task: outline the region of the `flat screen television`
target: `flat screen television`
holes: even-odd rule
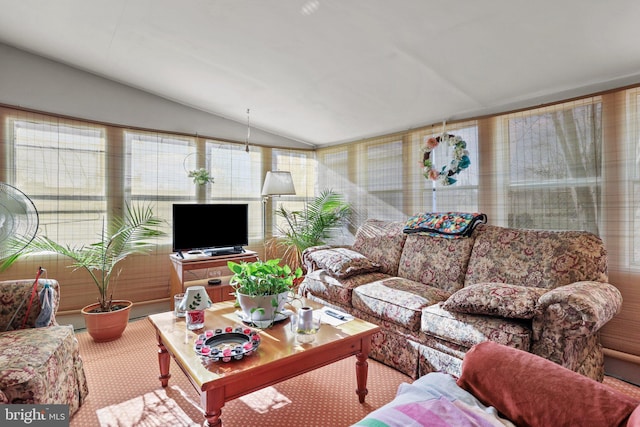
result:
[[[248,245],[248,204],[173,204],[173,250],[180,255],[184,252],[198,253],[202,252],[207,255],[219,255],[231,253],[240,253],[244,252],[243,246]]]

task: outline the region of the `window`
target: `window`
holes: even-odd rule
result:
[[[31,119],[10,119],[14,163],[15,167],[13,180],[14,185],[30,197],[38,210],[40,218],[40,231],[55,241],[71,244],[89,243],[95,241],[96,233],[101,229],[106,212],[105,181],[105,132],[103,128],[84,125],[80,123],[51,120],[39,117]]]
[[[319,155],[318,174],[318,184],[320,188],[330,188],[342,194],[349,194],[353,184],[350,184],[348,163],[349,155],[347,148],[342,148],[337,150],[333,150],[329,149],[324,151]]]
[[[262,239],[262,222],[261,183],[263,148],[252,146],[247,154],[244,145],[226,143],[213,140],[206,140],[206,156],[208,166],[214,179],[214,183],[208,186],[207,203],[249,203],[249,242],[254,242]],[[233,219],[230,218],[228,223],[221,226],[233,226]]]
[[[548,110],[508,116],[509,167],[507,208],[510,226],[543,229],[587,230],[599,235],[601,172],[601,149],[602,145],[601,104],[595,100],[582,103],[570,103]]]
[[[365,157],[366,162],[362,164],[364,172],[362,177],[361,185],[367,192],[369,211],[377,217],[383,217],[396,218],[402,211],[404,202],[403,195],[403,144],[401,139],[387,142],[367,144],[365,148],[366,153]]]
[[[185,200],[195,198],[196,192],[192,179],[188,177],[188,171],[196,169],[196,148],[194,139],[133,132],[125,132],[125,138],[129,155],[126,157],[130,163],[127,173],[129,180],[130,195],[132,199],[141,200],[156,200],[158,196],[179,198]]]
[[[117,168],[111,170],[113,180],[119,176],[125,175],[125,180],[122,184],[126,191],[126,199],[134,203],[140,203],[152,206],[155,214],[171,223],[173,203],[196,202],[196,186],[188,175],[188,171],[197,169],[196,156],[196,144],[194,138],[185,138],[171,135],[141,132],[124,131],[124,137],[127,155],[125,157],[126,173],[118,173]],[[165,244],[170,241],[170,236],[164,239]]]
[[[272,208],[274,212],[282,206],[291,211],[301,211],[305,208],[307,199],[314,196],[314,187],[316,180],[316,169],[313,153],[305,151],[281,149],[273,149],[271,159],[271,167],[265,170],[265,175],[267,170],[288,171],[292,174],[296,195],[278,196],[272,198]],[[276,230],[280,227],[288,228],[284,219],[274,215],[275,224],[273,234],[278,234]],[[260,181],[264,182],[264,175]]]
[[[425,178],[419,173],[419,187],[421,196],[420,205],[425,206],[425,211],[445,212],[449,211],[474,212],[478,209],[477,197],[478,191],[479,158],[477,126],[475,125],[445,130],[449,134],[458,136],[465,141],[471,162],[470,166],[453,177],[456,181],[454,185],[444,186]],[[451,148],[444,144],[441,144],[431,152],[431,159],[435,168],[440,170],[451,162],[452,158]],[[421,149],[427,138],[439,136],[442,132],[436,133],[426,133],[420,134],[419,143]],[[417,163],[421,164],[423,157],[423,151],[419,150],[419,159]]]

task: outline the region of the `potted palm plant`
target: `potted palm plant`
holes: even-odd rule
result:
[[[88,332],[95,341],[109,341],[119,338],[125,329],[128,321],[132,301],[113,299],[113,289],[116,280],[122,270],[117,265],[130,255],[147,253],[153,248],[151,240],[167,234],[159,229],[163,221],[155,216],[150,206],[134,206],[126,205],[124,216],[114,216],[111,227],[104,223],[98,242],[73,246],[60,244],[45,236],[37,236],[30,242],[26,242],[26,247],[11,257],[7,258],[0,266],[0,271],[7,269],[20,257],[28,254],[49,252],[65,256],[73,261],[70,267],[87,271],[98,291],[97,302],[84,307],[81,311],[84,317]],[[13,241],[19,247],[25,246],[25,242]]]
[[[346,223],[352,211],[350,203],[344,201],[342,195],[331,190],[324,190],[319,195],[308,202],[302,211],[291,211],[282,206],[276,211],[276,215],[284,219],[284,224],[278,227],[279,236],[270,239],[266,244],[269,253],[277,253],[279,248],[283,248],[282,259],[289,265],[293,267],[302,267],[301,255],[304,250],[309,247],[325,244],[327,239],[338,229]]]
[[[288,265],[280,265],[280,258],[265,261],[243,262],[237,263],[232,261],[228,261],[228,267],[233,274],[229,282],[236,292],[236,298],[245,318],[255,323],[265,322],[270,325],[282,311],[296,282],[302,275],[302,270],[299,266],[294,272]]]

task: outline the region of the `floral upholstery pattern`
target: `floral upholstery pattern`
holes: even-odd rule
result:
[[[381,265],[381,272],[358,274],[344,279],[334,277],[308,258],[310,253],[323,247],[307,249],[303,255],[308,271],[300,288],[305,296],[380,326],[383,330],[374,337],[370,356],[411,376],[437,371],[458,375],[465,354],[474,345],[484,341],[492,341],[536,354],[574,371],[599,381],[603,378],[604,358],[598,332],[620,309],[622,302],[621,293],[608,282],[606,253],[601,239],[588,232],[523,230],[479,224],[469,238],[445,239],[418,233],[408,235],[402,231],[403,223],[369,220],[357,231],[355,244],[347,247]]]
[[[600,362],[603,358],[597,332],[610,318],[618,312],[622,302],[622,297],[618,289],[609,284],[596,282],[580,282],[557,288],[543,295],[540,300],[541,313],[533,319],[534,342],[532,352],[547,359],[552,360],[568,368],[579,372],[587,370],[592,373],[591,377],[601,381],[604,374],[604,368]],[[593,348],[598,349],[591,354],[584,350]],[[561,341],[565,346],[558,346]],[[596,362],[596,366],[590,365]]]
[[[359,228],[356,234],[352,249],[362,254],[373,262],[381,265],[381,272],[394,276],[397,275],[400,256],[403,250],[406,236],[402,231],[405,223],[399,222],[392,222],[379,220],[367,219]]]
[[[17,281],[0,281],[0,331],[20,329],[23,324],[26,313],[27,313],[29,300],[31,299],[33,280],[21,280]],[[59,285],[57,281],[49,279],[38,279],[37,294],[33,300],[29,314],[24,326],[28,328],[34,328],[41,309],[41,302],[37,296],[42,290],[45,284],[49,285],[53,290],[53,298],[52,307],[54,314],[57,310],[59,305]],[[54,316],[49,325],[57,325]]]
[[[372,347],[369,356],[378,361],[392,367],[416,380],[418,373],[417,369],[418,363],[418,347],[414,341],[417,340],[417,334],[411,334],[407,335],[407,330],[398,324],[381,319],[375,315],[366,313],[352,307],[347,307],[339,305],[332,301],[328,301],[317,297],[310,293],[307,298],[324,305],[342,311],[348,312],[358,318],[381,326],[382,330],[373,336],[372,341]]]
[[[417,234],[412,234],[407,236],[403,252],[401,256],[398,271],[399,276],[429,285],[434,286],[451,293],[463,287],[467,267],[475,238],[448,239],[436,238],[427,235]]]
[[[468,349],[481,342],[489,340],[526,351],[530,349],[532,330],[526,323],[516,322],[506,318],[450,312],[442,308],[442,304],[436,304],[423,309],[421,321],[421,332],[428,335],[441,339],[454,342]]]
[[[378,272],[370,273],[354,276],[344,279],[337,279],[324,270],[316,270],[307,274],[304,279],[299,288],[298,293],[304,296],[315,296],[327,301],[331,301],[337,304],[351,307],[352,293],[355,288],[364,284],[381,280],[391,276]]]
[[[309,259],[313,262],[320,268],[325,270],[334,277],[339,278],[346,278],[358,274],[379,271],[380,265],[371,261],[363,255],[347,248],[337,247],[339,248],[330,248],[313,251],[308,254]]]
[[[459,351],[460,355],[453,355],[446,353],[428,345],[420,345],[419,348],[420,355],[419,362],[419,376],[421,377],[432,372],[445,372],[456,377],[460,377],[464,355],[468,349],[465,347],[463,351]]]
[[[450,311],[473,314],[480,314],[509,318],[532,319],[538,310],[538,299],[547,291],[543,288],[527,287],[498,283],[482,283],[468,286],[456,292],[444,303],[443,308]]]
[[[2,330],[10,329],[0,333],[0,402],[26,404],[68,404],[70,413],[74,415],[88,394],[88,388],[77,341],[72,326],[58,326],[53,315],[50,326],[39,328],[33,327],[40,310],[40,303],[34,300],[25,329],[20,329],[33,284],[33,280],[0,281],[0,319]],[[39,279],[38,291],[47,283],[55,290],[54,303],[54,313],[58,306],[59,298],[59,285],[57,281],[49,279]],[[21,303],[23,305],[13,322],[8,326],[9,321]]]
[[[384,329],[382,331],[374,335],[372,339],[372,348],[370,357],[396,369],[414,379],[418,377],[417,365],[419,358],[419,349],[409,340],[401,334]]]
[[[593,335],[612,317],[618,312],[622,302],[622,296],[619,290],[610,284],[590,281],[575,283],[557,288],[544,294],[539,300],[540,315],[534,318],[533,329],[536,340],[540,339],[545,330],[556,330],[566,336],[572,336],[576,337]],[[553,322],[553,328],[545,318],[545,314],[557,313],[563,320],[559,323]]]
[[[476,238],[465,280],[466,285],[484,282],[498,282],[524,286],[532,286],[550,289],[581,281],[607,282],[607,259],[604,245],[600,238],[590,233],[581,231],[554,231],[513,229],[481,224],[476,228]]]
[[[440,289],[399,277],[393,277],[358,286],[354,290],[352,296],[352,306],[364,312],[373,314],[380,318],[399,324],[412,331],[417,331],[420,325],[420,320],[422,309],[437,302],[445,300],[450,294]]]

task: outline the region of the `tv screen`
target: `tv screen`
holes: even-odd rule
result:
[[[173,251],[178,252],[184,252],[200,250],[210,255],[222,252],[243,252],[242,247],[248,245],[248,204],[173,204]]]

